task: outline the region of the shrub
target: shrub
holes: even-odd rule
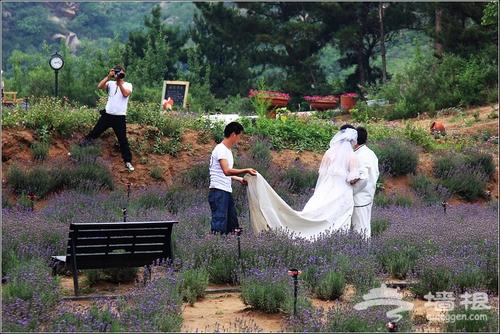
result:
[[[413,271],[415,267],[415,263],[421,250],[417,247],[408,243],[394,240],[394,241],[384,244],[382,248],[377,248],[375,252],[377,260],[391,277],[399,279],[406,279],[407,275]]]
[[[192,165],[181,177],[182,183],[184,185],[193,187],[197,189],[204,189],[206,190],[209,186],[210,182],[209,167],[209,161],[203,161]]]
[[[254,111],[251,100],[246,97],[242,97],[238,94],[237,96],[227,96],[224,101],[225,102],[224,113],[230,114],[249,115],[253,115]]]
[[[70,150],[71,158],[75,161],[79,163],[92,163],[96,162],[98,157],[102,155],[102,149],[103,143],[101,140],[97,140],[91,145],[87,145],[83,146],[79,145],[73,145]]]
[[[183,131],[183,125],[180,117],[168,117],[164,115],[156,118],[155,124],[159,131],[161,135],[166,136],[164,137],[179,138]]]
[[[286,269],[277,269],[267,268],[266,270],[252,269],[249,272],[242,280],[242,284],[240,297],[246,305],[249,305],[258,310],[261,310],[267,313],[281,313],[291,315],[293,312],[294,299],[293,294],[292,279],[288,277]],[[303,299],[298,300],[298,304],[303,307],[312,304]]]
[[[447,173],[448,175],[450,169],[468,164],[471,167],[478,167],[479,171],[489,177],[495,172],[495,165],[493,158],[490,154],[471,150],[467,150],[457,154],[457,152],[442,152],[436,155],[436,157],[433,162],[434,164],[434,175],[439,178],[443,178]]]
[[[430,134],[425,127],[417,126],[414,122],[408,121],[405,125],[403,132],[403,136],[416,145],[421,146],[423,149],[428,151],[432,149],[434,143]]]
[[[478,55],[471,56],[467,59],[453,54],[446,54],[439,60],[434,57],[427,57],[421,52],[418,40],[416,40],[415,55],[410,64],[402,71],[393,76],[391,81],[384,85],[380,85],[379,98],[388,100],[395,104],[394,109],[386,114],[387,120],[414,118],[421,112],[445,108],[455,105],[474,105],[489,102],[490,96],[496,94],[498,83],[498,68],[496,61],[490,62],[484,59],[491,59],[486,50]]]
[[[55,184],[53,177],[51,175],[51,170],[48,165],[33,165],[31,169],[21,166],[16,162],[11,165],[6,174],[8,182],[14,193],[19,194],[24,193],[34,194],[39,198],[43,198],[54,188]]]
[[[163,168],[159,167],[157,163],[154,163],[151,167],[149,174],[153,179],[157,180],[162,178],[162,175],[165,170],[165,168]]]
[[[105,187],[106,189],[113,190],[115,186],[114,179],[110,169],[106,164],[101,161],[97,161],[94,163],[84,163],[78,164],[74,170],[72,171],[71,184],[70,186],[75,189],[82,191],[87,191],[90,189],[97,189],[101,187]],[[56,170],[56,174],[58,173]],[[55,177],[57,178],[57,174]]]
[[[205,291],[208,285],[209,280],[209,276],[208,271],[204,268],[200,268],[196,269],[188,269],[182,272],[182,280],[180,285],[181,293],[185,301],[189,302],[190,305],[193,306],[197,299],[205,296]]]
[[[428,176],[424,174],[420,174],[416,175],[409,174],[408,177],[409,178],[411,187],[415,192],[418,196],[419,200],[425,203],[430,204],[434,204],[439,203],[445,201],[451,197],[450,192],[439,184],[433,182]]]
[[[219,236],[211,235],[211,237],[200,240],[195,244],[190,244],[189,247],[192,251],[187,258],[193,261],[193,268],[206,268],[210,283],[217,284],[233,284],[238,281],[237,274],[239,267],[239,263],[237,251],[236,239],[230,235],[226,236]],[[205,236],[209,231],[208,225],[206,232],[201,234]],[[190,231],[188,235],[191,235],[197,231]]]
[[[373,219],[371,222],[371,227],[372,237],[375,237],[379,235],[385,231],[390,225],[390,221],[386,219]]]
[[[86,269],[85,271],[84,269],[85,280],[85,284],[88,285],[92,285],[98,283],[100,280],[104,278],[104,274],[103,270],[99,269]]]
[[[340,298],[343,294],[344,290],[346,286],[346,282],[344,274],[342,271],[334,270],[330,270],[319,277],[317,283],[314,287],[314,292],[316,296],[320,299],[325,300],[336,300]]]
[[[404,138],[394,137],[393,136],[377,141],[376,146],[378,146],[380,154],[378,155],[379,165],[385,165],[393,176],[416,173],[418,162],[418,148],[415,144]]]
[[[212,261],[207,268],[209,276],[209,282],[216,284],[233,284],[237,281],[236,274],[238,267],[238,260],[236,256],[226,254],[227,256]]]
[[[114,282],[120,283],[123,282],[130,282],[135,280],[139,272],[139,268],[135,267],[127,267],[123,268],[116,268],[94,269],[88,269],[84,271],[87,285],[97,284],[101,279],[108,279]],[[119,252],[117,249],[113,252]]]
[[[424,262],[423,259],[419,259],[415,273],[417,281],[409,287],[409,290],[417,296],[422,298],[430,292],[445,291],[453,291],[453,274],[454,268],[452,268],[454,258],[450,256],[442,256],[440,257],[434,257]]]
[[[387,195],[381,192],[375,193],[374,201],[374,205],[381,207],[385,207],[385,208],[393,206],[407,207],[411,207],[413,204],[413,200],[409,196],[397,193],[392,192]]]
[[[440,179],[438,183],[454,194],[458,194],[468,201],[472,201],[477,198],[485,195],[486,184],[492,172],[493,165],[491,155],[468,153],[461,154],[454,152],[447,152],[447,153],[436,155],[433,161],[433,168],[434,176]]]
[[[31,143],[31,151],[34,159],[37,160],[44,160],[49,154],[50,149],[51,145],[49,142],[43,141],[38,143],[34,142]]]
[[[289,191],[293,193],[297,193],[305,189],[311,189],[315,187],[317,181],[318,175],[318,171],[305,168],[304,164],[297,161],[294,161],[292,165],[286,168],[285,172],[283,176],[283,180],[289,182]]]
[[[116,282],[130,282],[135,280],[139,272],[139,268],[137,267],[132,267],[128,268],[109,268],[103,269],[103,273],[108,276],[111,281]]]
[[[95,190],[104,187],[110,190],[114,190],[114,179],[108,166],[101,161],[83,162],[93,159],[88,155],[78,155],[78,158],[83,160],[73,160],[69,162],[59,158],[48,160],[40,164],[36,164],[22,167],[16,162],[12,164],[6,174],[6,177],[13,192],[17,194],[26,193],[35,195],[39,198],[43,198],[53,191],[66,187],[84,191]]]
[[[29,129],[43,129],[48,133],[55,134],[70,135],[76,132],[84,132],[93,126],[97,120],[99,115],[95,110],[90,109],[85,106],[77,109],[66,103],[65,100],[51,97],[36,99],[36,103],[31,103],[33,100],[30,101],[30,107],[26,110],[18,106],[20,113],[17,115],[21,118],[17,121],[23,121],[24,126]]]
[[[254,168],[259,169],[263,169],[268,168],[272,160],[271,151],[269,142],[264,138],[258,137],[251,141],[250,153],[252,158],[255,162],[259,162],[259,166],[254,166]]]

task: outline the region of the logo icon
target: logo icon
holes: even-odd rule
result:
[[[408,311],[412,310],[414,306],[413,303],[402,300],[403,296],[402,294],[397,292],[397,290],[391,288],[387,288],[386,284],[381,284],[380,288],[371,289],[369,294],[363,295],[364,302],[357,303],[354,307],[357,310],[364,310],[369,307],[383,305],[395,305],[399,307],[386,313],[387,317],[393,319],[394,322],[400,321],[402,317],[399,313],[404,311]]]

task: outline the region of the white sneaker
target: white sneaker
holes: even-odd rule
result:
[[[125,165],[125,166],[128,170],[133,171],[134,169],[134,168],[130,162],[126,162]]]

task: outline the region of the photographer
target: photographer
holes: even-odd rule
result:
[[[131,163],[132,155],[126,135],[126,115],[128,103],[128,99],[132,91],[132,84],[124,81],[125,75],[125,69],[121,66],[115,66],[108,74],[98,85],[99,89],[107,90],[108,96],[106,107],[104,110],[100,110],[101,116],[97,123],[89,134],[85,136],[82,145],[89,145],[110,127],[113,129],[118,140],[123,160],[127,169],[133,172],[134,168]],[[109,81],[112,77],[116,81]]]

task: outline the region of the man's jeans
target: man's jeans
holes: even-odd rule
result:
[[[211,231],[214,233],[227,234],[233,232],[235,228],[239,227],[236,211],[235,207],[234,200],[231,193],[222,190],[216,189],[212,189],[209,193],[209,202],[212,213],[211,226]]]

